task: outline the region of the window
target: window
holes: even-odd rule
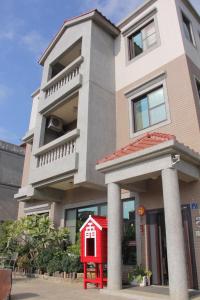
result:
[[[135,215],[135,204],[134,199],[131,199],[123,201],[123,233],[122,250],[123,264],[126,265],[136,265],[137,261],[136,256],[136,236]]]
[[[152,91],[137,98],[133,100],[132,101],[133,110],[134,128],[134,132],[138,132],[139,131],[166,120],[167,118],[166,107],[165,102],[164,91],[163,86],[160,86]]]
[[[90,215],[95,215],[106,216],[107,214],[107,204],[103,203],[105,204],[101,204],[93,206],[84,207],[72,209],[69,209],[65,211],[65,225],[68,229],[70,234],[70,239],[72,243],[75,243],[76,237],[76,233],[78,233],[81,227]]]
[[[122,247],[123,251],[122,255],[124,264],[132,265],[136,264],[136,241],[135,231],[136,233],[135,226],[135,199],[133,198],[131,199],[127,199],[123,200],[123,236]],[[75,243],[76,238],[76,234],[87,219],[91,215],[96,215],[107,216],[107,203],[84,207],[79,208],[69,209],[65,211],[65,225],[68,229],[70,233],[70,238],[72,243]],[[94,239],[88,239],[87,244],[88,250],[88,255],[93,256],[94,254]]]
[[[135,32],[128,38],[129,42],[129,53],[130,59],[132,59],[137,56],[141,54],[156,44],[157,40],[156,36],[156,32],[155,23],[153,19],[152,21],[137,31]]]
[[[184,32],[186,37],[194,46],[195,42],[194,44],[194,38],[193,34],[192,27],[190,20],[182,13],[182,17],[183,21]]]
[[[198,80],[196,80],[197,91],[198,93],[199,99],[200,101],[200,81]]]

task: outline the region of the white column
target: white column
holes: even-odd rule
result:
[[[118,290],[122,288],[122,255],[121,251],[122,229],[122,208],[120,188],[118,184],[113,183],[109,183],[108,186],[108,289],[114,290]]]
[[[186,263],[184,247],[184,241],[182,221],[181,206],[177,170],[172,168],[162,170],[162,174],[163,196],[164,202],[165,220],[166,232],[167,248],[168,262],[169,282],[170,296],[172,300],[188,300],[187,276],[186,273]]]

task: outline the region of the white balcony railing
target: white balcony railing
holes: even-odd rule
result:
[[[79,134],[79,131],[80,130],[76,129],[72,131],[51,142],[46,145],[42,146],[39,151],[35,154],[37,158],[37,168],[40,168],[50,164],[56,161],[61,160],[72,154],[76,152],[76,139]]]
[[[55,93],[60,89],[68,84],[71,80],[79,75],[80,67],[80,66],[83,61],[83,57],[81,56],[74,61],[64,69],[61,72],[51,79],[43,89],[43,90],[45,94],[45,99],[46,99],[51,96]]]

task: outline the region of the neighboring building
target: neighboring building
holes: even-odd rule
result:
[[[17,219],[18,205],[14,199],[14,195],[18,190],[21,184],[21,180],[23,168],[24,156],[24,150],[22,147],[2,141],[0,139],[0,222],[7,220],[13,220]]]
[[[148,0],[116,26],[95,10],[66,21],[40,59],[40,64],[44,66],[42,80],[40,89],[33,94],[33,107],[29,130],[24,139],[27,144],[23,186],[15,197],[20,201],[19,216],[36,213],[48,213],[57,226],[68,226],[73,242],[77,231],[90,214],[108,215],[109,226],[108,231],[108,285],[110,289],[121,289],[121,255],[123,259],[123,270],[127,272],[133,265],[141,263],[153,272],[152,280],[153,284],[170,284],[172,299],[187,300],[186,284],[192,288],[200,288],[200,184],[199,179],[200,147],[200,18],[188,0]],[[141,204],[145,207],[146,213],[142,218],[135,212]],[[124,229],[122,252],[120,242],[122,225]],[[121,216],[121,204],[123,204],[123,224]],[[182,227],[180,202],[182,206]],[[108,202],[106,186],[108,186]]]

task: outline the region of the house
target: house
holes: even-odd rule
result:
[[[24,156],[24,151],[23,147],[22,147],[0,140],[0,222],[8,220],[17,220],[18,207],[17,203],[14,199],[14,195],[18,190],[21,184],[21,180],[23,168]]]
[[[122,277],[137,264],[141,264],[152,271],[152,284],[169,285],[172,299],[188,300],[187,287],[200,289],[200,230],[199,226],[200,192],[199,172],[200,158],[200,59],[200,17],[188,0],[147,0],[139,7],[117,25],[113,24],[97,10],[90,11],[78,17],[66,20],[58,33],[43,54],[39,62],[43,67],[41,86],[33,95],[33,106],[29,129],[23,140],[27,144],[24,177],[16,198],[19,202],[19,217],[35,213],[47,213],[57,226],[66,226],[70,229],[71,241],[75,241],[76,234],[89,215],[108,216],[108,289],[121,289]],[[137,212],[141,205],[145,208],[145,214],[141,217]]]

